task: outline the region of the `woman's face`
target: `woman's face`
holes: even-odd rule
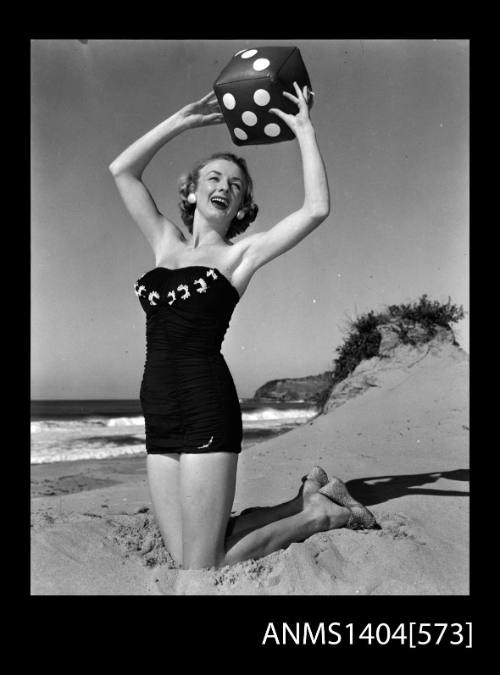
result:
[[[200,171],[196,190],[197,202],[197,208],[207,219],[226,222],[228,226],[239,210],[246,189],[244,175],[240,168],[232,162],[224,159],[215,159],[206,164]]]

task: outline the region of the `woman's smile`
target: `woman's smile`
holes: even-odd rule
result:
[[[198,188],[210,206],[212,214],[216,211],[220,216],[233,216],[238,207],[242,192],[243,178],[241,171],[234,163],[223,159],[212,161],[203,168],[201,173]]]
[[[229,198],[221,195],[215,195],[210,198],[211,203],[219,210],[223,210],[225,211],[230,206],[230,202]]]

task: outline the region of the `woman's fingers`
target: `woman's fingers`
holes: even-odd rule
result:
[[[274,114],[281,118],[282,120],[286,121],[286,119],[285,118],[289,116],[287,115],[280,110],[276,108],[271,108],[270,107],[269,112]]]
[[[307,85],[305,85],[302,91],[295,81],[293,85],[298,96],[294,96],[288,92],[283,92],[284,95],[295,103],[300,109],[302,105],[303,106],[307,106],[309,98],[309,91]]]
[[[210,114],[205,117],[207,123],[214,124],[220,124],[224,122],[224,118],[222,114],[223,113],[212,113],[214,114]]]
[[[298,98],[288,92],[284,91],[282,92],[284,96],[291,100],[298,105],[299,105],[300,102]]]
[[[209,101],[212,98],[216,99],[215,93],[212,90],[202,97],[199,101],[201,103],[205,103]]]
[[[302,101],[304,100],[304,97],[302,92],[300,88],[297,83],[298,82],[294,82],[293,85],[297,94],[298,99]]]
[[[196,104],[201,114],[207,113],[208,115],[216,113],[221,113],[221,111],[219,103],[214,92],[212,91],[202,97]]]

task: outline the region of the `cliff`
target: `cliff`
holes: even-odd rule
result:
[[[452,330],[443,326],[425,325],[417,321],[411,321],[399,318],[383,323],[374,328],[370,339],[373,358],[363,358],[350,374],[339,381],[339,376],[335,377],[335,370],[298,378],[287,378],[271,380],[257,389],[253,398],[284,402],[302,401],[317,405],[324,412],[336,407],[357,393],[361,393],[371,386],[376,386],[374,372],[380,373],[390,367],[386,359],[404,359],[403,354],[420,354],[441,344],[446,344],[459,348]],[[409,362],[412,362],[412,357],[408,356]]]
[[[283,402],[302,401],[309,402],[313,404],[318,403],[329,389],[331,388],[333,380],[333,371],[327,371],[317,375],[313,375],[297,378],[288,378],[272,380],[266,383],[257,389],[254,395],[254,399],[266,399]]]

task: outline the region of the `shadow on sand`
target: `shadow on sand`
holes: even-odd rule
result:
[[[458,469],[450,471],[434,472],[417,474],[376,476],[354,479],[346,482],[347,487],[352,496],[366,506],[378,504],[400,497],[410,495],[451,496],[469,496],[469,491],[424,488],[420,487],[436,481],[442,478],[449,480],[469,482],[470,476],[470,471],[466,469]]]

